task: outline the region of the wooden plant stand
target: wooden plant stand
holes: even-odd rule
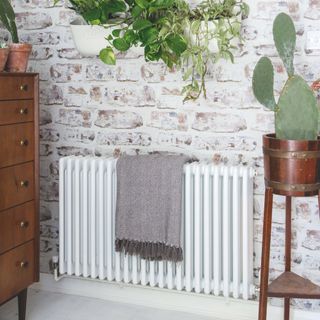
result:
[[[305,197],[318,195],[319,206],[320,208],[320,160],[320,141],[304,141],[282,140],[276,139],[274,135],[264,135],[264,148],[265,182],[266,186],[264,212],[261,269],[259,311],[259,320],[267,320],[267,305],[268,297],[284,298],[284,319],[289,320],[290,306],[290,298],[313,299],[320,299],[320,287],[308,280],[292,272],[291,271],[291,211],[292,197]],[[285,240],[285,271],[277,278],[269,284],[269,271],[272,216],[273,194],[282,195],[286,197]]]

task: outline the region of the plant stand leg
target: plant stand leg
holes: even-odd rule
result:
[[[291,227],[292,215],[291,217],[292,211],[292,200],[290,196],[286,196],[286,218],[285,245],[285,271],[287,272],[291,271],[291,235],[292,237],[291,231]],[[284,302],[284,320],[289,320],[290,314],[290,299],[285,297]]]
[[[25,320],[26,315],[26,311],[27,293],[27,289],[26,289],[22,291],[21,291],[18,296],[18,304],[19,316],[19,320]]]
[[[266,188],[265,193],[264,215],[263,230],[262,253],[261,262],[261,273],[260,288],[259,311],[259,315],[258,320],[266,320],[267,313],[268,291],[269,268],[270,250],[271,236],[272,218],[273,188]]]

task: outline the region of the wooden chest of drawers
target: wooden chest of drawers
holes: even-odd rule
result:
[[[38,104],[38,74],[0,73],[0,210],[0,305],[17,296],[19,303],[19,319],[24,320],[26,308],[27,287],[33,283],[39,281],[39,164],[38,139],[39,135]]]

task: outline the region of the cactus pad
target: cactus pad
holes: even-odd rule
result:
[[[273,91],[274,81],[274,73],[272,64],[269,58],[264,57],[259,60],[254,70],[253,79],[252,86],[253,84],[253,91],[255,96],[260,103],[271,110],[275,110],[276,104]]]
[[[289,77],[294,75],[294,68],[293,64],[294,54],[296,42],[296,34],[295,27],[292,20],[288,15],[284,13],[280,13],[276,18],[273,25],[273,34],[274,40],[278,53],[284,64],[286,68]]]
[[[278,109],[276,112],[276,135],[278,139],[299,140],[316,140],[318,131],[318,120],[319,112],[316,99],[311,89],[303,78],[296,75],[289,78],[285,85],[278,102]]]

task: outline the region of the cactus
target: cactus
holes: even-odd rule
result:
[[[10,32],[12,39],[13,43],[18,43],[19,41],[16,24],[15,21],[15,14],[13,9],[9,0],[1,0],[0,3],[0,20],[6,29]]]
[[[274,95],[274,73],[272,64],[269,58],[263,56],[259,61],[255,68],[253,76],[253,90],[256,97],[259,102],[266,107],[274,111],[276,106],[276,103]]]
[[[270,59],[264,57],[260,59],[255,68],[253,78],[253,92],[258,101],[266,107],[275,112],[275,122],[276,136],[278,139],[299,140],[316,140],[318,133],[318,124],[319,112],[316,99],[313,92],[304,79],[294,73],[293,59],[296,40],[294,24],[288,15],[281,13],[276,18],[274,22],[273,29],[274,39],[278,53],[284,64],[289,77],[284,86],[277,103],[276,103],[273,92],[274,80],[273,68]]]
[[[289,77],[293,76],[294,72],[293,60],[294,58],[294,53],[296,42],[296,34],[295,27],[292,20],[288,15],[284,13],[280,13],[276,18],[273,25],[273,34],[274,40],[278,53],[284,64],[287,71]]]

